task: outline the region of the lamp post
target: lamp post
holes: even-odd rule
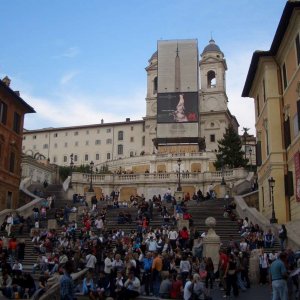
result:
[[[73,152],[70,156],[70,181],[69,188],[72,188],[72,174],[74,165],[73,158]]]
[[[251,145],[249,150],[250,164],[250,172],[252,172],[252,150]]]
[[[90,186],[88,191],[90,192],[94,192],[92,181],[92,177],[93,173],[94,162],[92,160],[90,163]]]
[[[226,185],[226,183],[224,177],[224,161],[222,157],[220,161],[221,161],[221,172],[222,176],[221,185]]]
[[[269,186],[270,200],[272,204],[272,216],[270,220],[270,222],[271,224],[278,223],[278,221],[275,216],[274,201],[274,195],[273,190],[275,185],[275,181],[272,176],[271,178],[268,179]]]
[[[180,157],[177,161],[178,167],[179,168],[178,181],[177,191],[182,191],[181,183],[180,178],[181,180],[181,172],[180,168],[182,160],[181,162],[181,158]]]

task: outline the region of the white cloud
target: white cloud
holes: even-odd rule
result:
[[[27,129],[37,129],[45,127],[56,127],[73,126],[91,124],[99,124],[102,118],[105,123],[124,121],[128,117],[134,120],[142,119],[145,114],[145,109],[146,105],[145,100],[144,91],[138,91],[133,94],[121,98],[115,97],[106,98],[101,96],[81,95],[78,93],[62,92],[50,99],[50,98],[37,97],[30,94],[22,93],[22,98],[32,106],[36,110],[36,114],[32,114],[26,115],[24,127]]]
[[[79,74],[79,71],[71,71],[66,73],[61,77],[60,82],[61,83],[59,84],[64,85],[71,81],[75,76]]]
[[[80,49],[78,47],[72,46],[74,47],[70,47],[63,52],[62,54],[54,56],[54,58],[60,58],[64,57],[68,58],[72,58],[76,57],[80,53]]]

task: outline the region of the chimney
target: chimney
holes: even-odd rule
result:
[[[8,76],[5,76],[2,80],[2,81],[8,88],[10,85],[11,81]]]
[[[126,118],[126,122],[130,122],[130,118]]]
[[[101,124],[104,124],[104,119],[101,119]]]

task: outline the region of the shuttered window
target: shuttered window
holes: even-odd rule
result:
[[[259,140],[256,145],[256,164],[257,166],[261,166],[262,165],[262,161],[261,148],[261,143]]]

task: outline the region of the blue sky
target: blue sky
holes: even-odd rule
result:
[[[253,51],[269,49],[286,1],[282,0],[148,0],[106,0],[53,0],[49,1],[27,0],[2,1],[0,12],[0,32],[2,39],[0,50],[0,75],[2,79],[7,74],[12,80],[12,88],[20,91],[23,98],[38,112],[25,117],[25,128],[29,129],[97,123],[103,118],[105,122],[121,121],[128,117],[135,119],[140,119],[145,116],[146,76],[145,68],[152,53],[156,50],[157,40],[168,39],[197,38],[200,53],[208,43],[211,34],[226,56],[228,68],[227,77],[227,92],[229,99],[229,108],[236,117],[242,127],[249,127],[254,134],[254,106],[252,100],[240,98]]]

